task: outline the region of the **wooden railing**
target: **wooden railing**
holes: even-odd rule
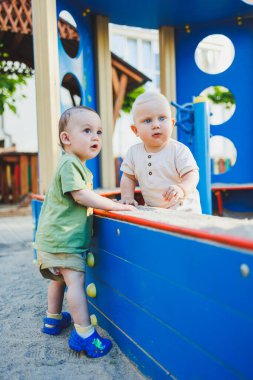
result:
[[[21,201],[30,193],[38,193],[38,162],[37,153],[23,153],[13,152],[11,153],[4,153],[0,154],[0,202],[5,204],[10,203],[17,203]]]

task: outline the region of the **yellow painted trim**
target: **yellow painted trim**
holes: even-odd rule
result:
[[[196,96],[195,98],[194,96],[194,101],[192,102],[197,103],[202,103],[207,102],[207,97],[205,96]]]
[[[58,161],[60,153],[60,149],[58,143],[58,123],[60,112],[60,94],[58,49],[57,32],[56,0],[32,0],[34,53],[35,63],[36,93],[37,109],[38,144],[39,146],[39,172],[40,179],[39,183],[40,193],[45,193],[48,188]]]

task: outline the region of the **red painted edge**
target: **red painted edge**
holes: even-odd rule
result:
[[[253,186],[251,185],[231,185],[217,186],[216,188],[215,184],[213,187],[212,185],[212,191],[216,191],[218,190],[222,191],[231,190],[253,190]]]
[[[113,212],[109,212],[96,209],[94,211],[94,215],[101,216],[126,222],[152,228],[184,235],[193,237],[205,240],[209,240],[227,245],[228,245],[250,250],[253,250],[253,240],[249,240],[247,239],[234,237],[226,235],[218,235],[203,231],[182,227],[170,225],[158,222],[156,222],[132,216],[124,215]]]
[[[108,212],[102,210],[94,209],[94,215],[122,221],[127,222],[141,226],[148,227],[174,233],[197,238],[202,240],[206,240],[231,246],[253,251],[253,240],[225,235],[218,235],[204,231],[201,231],[193,229],[182,227],[170,225],[159,222],[152,221],[128,215],[123,215],[112,211]],[[32,194],[32,198],[42,201],[44,200],[44,196]],[[118,195],[118,192],[113,192],[104,194],[102,195],[104,196]]]

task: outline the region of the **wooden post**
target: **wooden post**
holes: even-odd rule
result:
[[[12,164],[11,166],[10,164],[11,170],[11,189],[12,203],[17,203],[19,199],[18,198],[18,191],[16,178],[15,171],[16,164]]]
[[[9,202],[9,187],[7,181],[7,173],[8,163],[4,162],[3,165],[3,169],[2,176],[3,180],[2,193],[2,202],[5,204]]]
[[[38,161],[37,154],[32,154],[30,158],[31,174],[31,192],[37,194],[38,190]]]
[[[28,171],[28,156],[24,154],[20,156],[20,192],[21,198],[29,193]]]
[[[114,110],[114,126],[115,124],[117,119],[119,115],[119,111],[121,110],[125,95],[128,81],[128,77],[124,74],[122,74],[120,78],[120,81],[118,93],[115,101]]]
[[[108,17],[97,15],[94,20],[95,26],[95,54],[97,66],[96,68],[97,82],[97,88],[98,110],[102,121],[103,131],[103,148],[101,154],[101,163],[100,168],[101,182],[102,188],[114,188],[115,186],[114,159],[113,154],[112,140],[114,124],[113,119],[113,105],[112,82],[111,54],[109,48],[109,32],[108,27],[109,21]]]
[[[60,149],[58,141],[58,123],[60,112],[60,98],[59,91],[60,87],[59,78],[58,46],[57,39],[57,25],[56,0],[32,0],[34,53],[35,61],[36,93],[37,101],[37,117],[38,133],[39,157],[40,193],[45,193],[50,182],[58,161],[60,153]]]
[[[161,92],[166,96],[169,101],[173,100],[176,101],[176,78],[175,55],[175,49],[174,28],[166,26],[159,28],[160,59],[160,82]],[[176,139],[177,137],[176,129],[174,129],[172,137]],[[175,110],[176,109],[172,108],[172,114],[175,118]]]

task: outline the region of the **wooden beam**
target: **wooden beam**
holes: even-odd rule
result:
[[[34,46],[35,68],[36,88],[37,112],[38,142],[39,146],[39,162],[40,184],[40,193],[45,193],[50,183],[60,155],[60,149],[58,139],[58,122],[60,114],[60,96],[59,91],[60,87],[59,74],[58,46],[57,33],[57,23],[56,0],[32,0],[33,22]]]
[[[117,72],[115,68],[113,66],[112,68],[112,83],[114,92],[116,97],[117,97],[119,92],[120,84]]]
[[[127,75],[132,78],[136,81],[141,83],[142,81],[142,77],[139,75],[135,73],[134,73],[129,69],[119,62],[115,61],[117,60],[112,59],[112,66],[117,68],[117,69],[121,70],[121,72]]]
[[[97,15],[94,19],[95,29],[95,49],[97,82],[98,88],[97,87],[98,110],[102,121],[103,129],[103,148],[101,152],[100,171],[101,183],[102,187],[111,189],[115,187],[115,182],[114,163],[112,142],[113,130],[113,105],[112,82],[111,55],[109,48],[109,32],[108,27],[109,23],[109,19],[104,16]]]
[[[119,115],[119,111],[121,110],[125,95],[128,81],[128,77],[124,74],[122,74],[120,80],[120,86],[118,96],[116,99],[114,107],[114,126],[115,124],[117,119]]]
[[[174,28],[166,26],[159,28],[159,34],[160,56],[160,83],[161,91],[167,98],[169,102],[172,100],[176,101],[176,79],[175,56],[175,47]],[[176,129],[174,128],[172,136],[173,138],[177,139]],[[175,115],[175,110],[176,109],[172,108],[172,112],[173,118]]]

